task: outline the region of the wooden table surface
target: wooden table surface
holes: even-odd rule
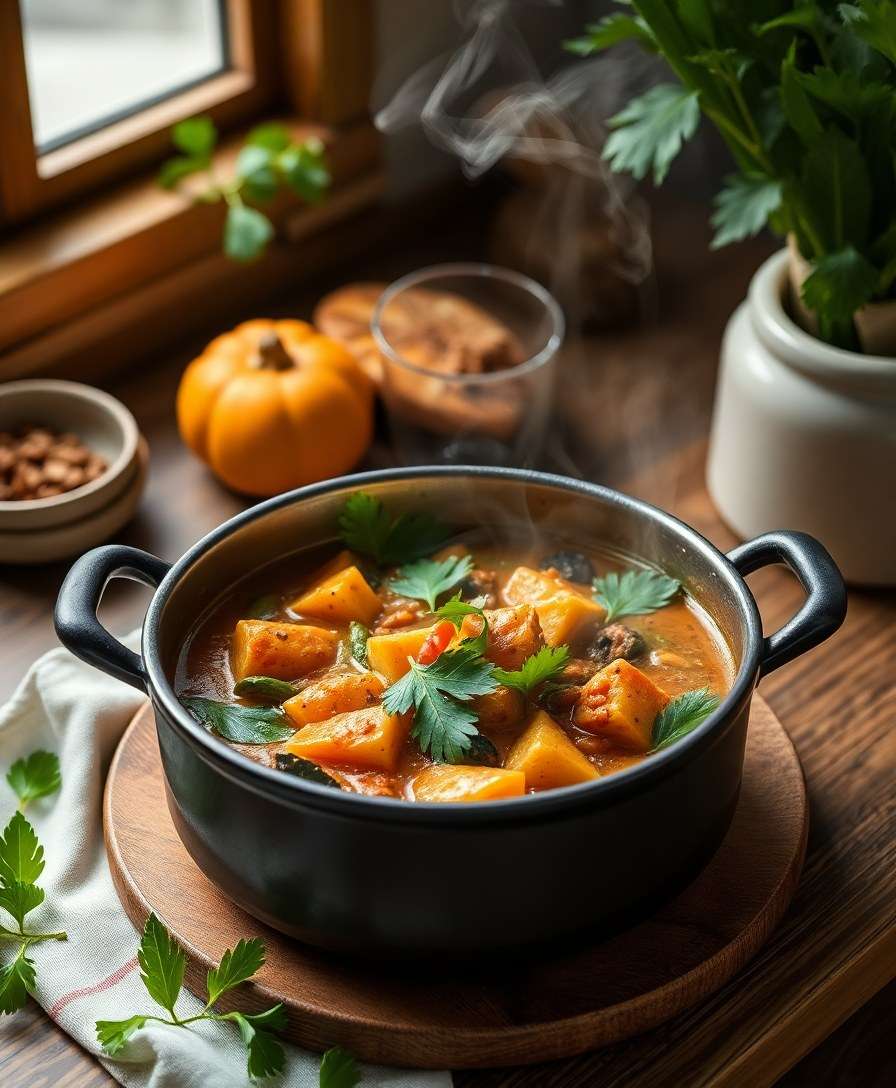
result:
[[[586,1086],[783,1085],[787,1088],[870,1088],[896,1082],[896,1061],[890,1039],[896,1026],[896,798],[893,786],[896,746],[896,592],[852,591],[846,625],[825,646],[766,678],[760,689],[793,736],[806,772],[811,806],[810,850],[794,904],[764,953],[724,990],[720,1000],[740,994],[744,1010],[737,1032],[714,1031],[713,1000],[664,1028],[622,1046],[546,1067],[456,1074],[456,1088],[582,1088]],[[734,543],[706,497],[702,473],[720,335],[768,244],[761,241],[709,255],[703,209],[681,209],[657,220],[657,261],[662,322],[633,331],[574,338],[564,358],[559,390],[562,422],[552,453],[552,465],[599,482],[622,485],[683,517],[724,548]],[[138,516],[119,539],[171,559],[245,504],[222,489],[181,446],[174,427],[173,402],[178,375],[196,345],[186,345],[181,353],[103,383],[131,408],[151,446],[150,482]],[[6,1088],[92,1088],[113,1083],[103,1069],[31,1003],[24,1012],[0,1019],[0,1083]],[[7,697],[34,657],[54,645],[50,610],[66,564],[31,569],[0,567],[0,638],[3,648],[0,698]],[[271,307],[271,313],[306,314],[321,290],[344,279],[388,278],[434,260],[478,256],[482,225],[474,211],[461,231],[454,220],[428,231],[425,240],[393,245],[388,254],[374,254]],[[780,625],[798,606],[800,589],[785,571],[765,570],[750,578],[769,631]],[[110,591],[100,616],[119,634],[138,625],[149,593],[131,584]]]

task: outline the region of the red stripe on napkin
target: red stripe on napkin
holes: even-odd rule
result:
[[[139,964],[136,956],[129,960],[107,977],[92,985],[74,990],[60,997],[48,1011],[49,1017],[56,1019],[59,1013],[72,1001],[81,997],[93,995],[106,991],[119,982]]]

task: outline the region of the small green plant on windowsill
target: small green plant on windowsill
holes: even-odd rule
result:
[[[657,84],[613,117],[604,153],[612,168],[661,183],[683,143],[695,133],[701,112],[716,126],[732,152],[737,168],[715,200],[713,247],[747,238],[767,225],[777,234],[791,236],[810,269],[800,288],[803,303],[816,316],[820,338],[840,347],[858,349],[854,315],[866,303],[896,298],[896,0],[858,0],[854,3],[806,0],[631,0],[624,10],[608,16],[566,47],[586,57],[628,39],[665,59],[678,81]]]
[[[172,141],[180,153],[163,164],[157,181],[163,188],[173,189],[189,176],[205,172],[209,185],[195,197],[202,203],[226,202],[227,208],[223,237],[224,253],[235,261],[248,262],[261,256],[275,232],[272,222],[256,205],[268,203],[281,189],[291,190],[309,204],[316,204],[323,200],[330,182],[322,141],[314,137],[297,143],[286,127],[272,121],[251,130],[237,157],[233,177],[220,178],[214,170],[213,153],[219,136],[211,118],[200,116],[182,121],[172,128]]]

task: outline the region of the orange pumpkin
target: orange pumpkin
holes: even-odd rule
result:
[[[350,471],[370,445],[373,426],[371,383],[346,348],[298,320],[254,320],[246,322],[214,340],[184,371],[177,397],[177,421],[183,441],[232,489],[253,495],[268,496]]]

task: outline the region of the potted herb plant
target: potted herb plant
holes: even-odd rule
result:
[[[604,154],[613,168],[661,183],[683,143],[695,133],[701,112],[716,126],[732,153],[736,169],[715,199],[713,248],[752,236],[766,226],[788,241],[755,275],[746,300],[731,318],[724,341],[708,468],[709,489],[724,518],[742,535],[751,535],[789,523],[823,538],[853,582],[896,584],[896,307],[896,1],[887,0],[836,3],[829,0],[634,0],[567,45],[584,55],[630,40],[664,57],[676,79],[653,86],[611,119]]]

